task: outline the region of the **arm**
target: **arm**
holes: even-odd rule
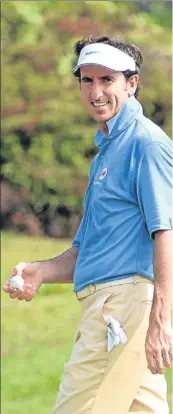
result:
[[[23,288],[15,290],[10,286],[10,280],[7,281],[3,289],[7,293],[9,294],[10,298],[15,299],[30,301],[35,295],[38,290],[43,283],[69,283],[73,282],[73,275],[78,253],[79,249],[77,247],[73,247],[66,251],[62,254],[54,258],[43,261],[28,263],[21,262],[15,267],[13,271],[13,275],[21,274],[24,280],[24,284]]]
[[[154,293],[152,310],[151,315],[151,320],[153,316],[159,322],[170,321],[173,295],[173,235],[173,231],[172,230],[168,231],[159,231],[155,233],[154,252]]]
[[[169,230],[167,231],[162,230],[155,233],[154,250],[154,291],[153,302],[150,317],[149,326],[146,339],[146,357],[147,355],[148,366],[153,374],[159,373],[163,373],[164,366],[168,368],[171,364],[173,354],[172,343],[173,335],[172,337],[171,320],[171,312],[173,293],[173,231]]]
[[[43,283],[72,283],[73,281],[73,275],[76,262],[78,254],[79,248],[75,247],[71,248],[60,255],[54,258],[40,262],[38,262],[40,265],[40,274],[42,274]]]
[[[153,241],[153,234],[155,234],[155,238],[153,242],[153,257],[154,279],[154,293],[153,300],[145,346],[148,367],[153,374],[162,373],[164,367],[170,367],[172,356],[172,331],[170,321],[173,271],[172,264],[172,231],[173,227],[172,206],[172,145],[170,140],[166,145],[159,142],[152,142],[144,148],[138,163],[136,178],[136,187],[137,197],[140,209],[148,230],[148,233]]]

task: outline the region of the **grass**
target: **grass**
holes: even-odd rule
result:
[[[2,292],[2,381],[1,385],[2,393],[2,405],[1,410],[2,414],[28,414],[32,411],[32,414],[46,414],[51,413],[51,408],[54,404],[63,369],[64,364],[69,358],[79,319],[80,308],[74,294],[72,293],[73,285],[56,285],[46,285],[42,287],[36,297],[30,303],[22,302],[15,300],[10,300],[6,294]],[[64,241],[46,238],[42,239],[16,235],[13,233],[2,233],[1,267],[2,285],[9,276],[15,264],[21,261],[31,261],[53,257],[70,247],[71,243],[69,240]],[[171,370],[167,370],[166,375],[168,386],[168,396],[171,408]]]

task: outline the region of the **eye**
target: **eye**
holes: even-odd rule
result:
[[[83,77],[82,79],[82,83],[91,83],[92,81],[92,79],[87,77]]]
[[[107,83],[108,82],[112,82],[114,80],[110,77],[105,77],[104,76],[103,81]]]

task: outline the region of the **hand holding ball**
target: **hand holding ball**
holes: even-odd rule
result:
[[[21,275],[15,275],[17,276],[13,276],[10,280],[10,286],[14,288],[15,289],[20,289],[22,288],[24,284],[24,280]]]

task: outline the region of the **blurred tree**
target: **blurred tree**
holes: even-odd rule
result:
[[[97,1],[70,2],[64,1],[41,2],[33,1],[8,1],[2,3],[2,109],[2,138],[1,161],[2,165],[1,174],[3,179],[9,182],[14,190],[18,191],[24,186],[27,201],[34,211],[43,210],[45,205],[57,210],[58,206],[65,206],[69,211],[82,214],[82,204],[83,196],[87,183],[87,177],[90,162],[97,150],[94,146],[94,137],[96,130],[96,125],[82,107],[77,80],[72,77],[71,70],[76,60],[73,51],[73,45],[78,39],[91,34],[96,35],[107,34],[125,38],[139,46],[144,56],[144,63],[141,71],[142,87],[140,100],[144,106],[145,113],[156,122],[171,136],[171,40],[170,13],[164,1],[159,1],[156,8],[154,1],[146,2],[147,9],[141,6],[143,2],[129,1],[124,2],[118,1],[101,2]]]

